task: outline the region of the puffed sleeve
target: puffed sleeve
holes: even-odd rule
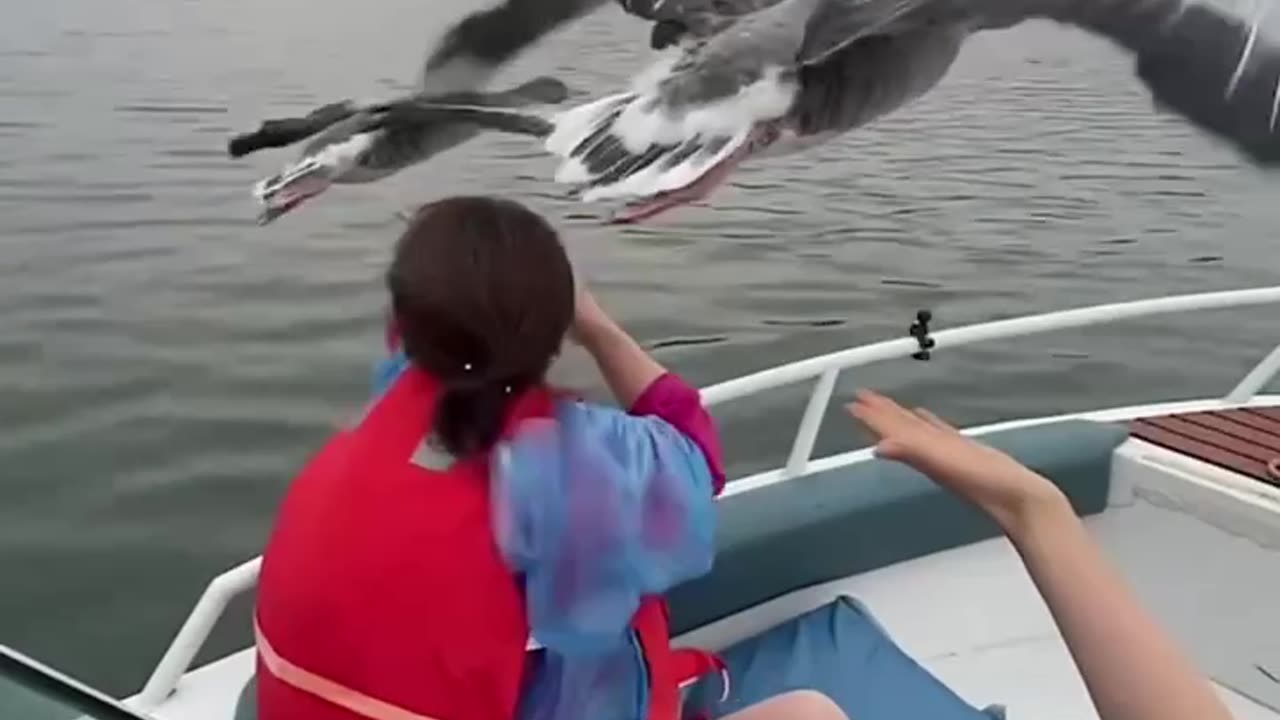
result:
[[[547,648],[571,655],[609,651],[625,638],[630,620],[644,596],[663,593],[676,585],[711,571],[714,553],[716,472],[701,445],[658,414],[630,414],[611,408],[563,400],[552,417],[525,421],[509,441],[495,448],[491,485],[495,537],[510,568],[524,577],[528,615],[533,636]]]

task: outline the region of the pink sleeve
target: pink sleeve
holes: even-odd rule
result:
[[[668,372],[661,376],[647,387],[628,411],[633,415],[654,415],[664,420],[696,444],[704,455],[711,471],[716,496],[720,493],[726,481],[719,435],[715,422],[702,403],[697,389],[691,386],[676,374]]]
[[[388,352],[394,353],[400,349],[401,341],[401,335],[399,326],[394,314],[389,307],[385,312],[384,335],[384,339]]]

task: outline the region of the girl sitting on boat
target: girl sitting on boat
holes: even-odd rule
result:
[[[720,669],[714,655],[670,647],[664,590],[710,570],[714,548],[714,496],[725,483],[718,435],[695,389],[657,363],[576,284],[557,232],[541,217],[513,201],[457,196],[427,205],[414,216],[399,241],[386,279],[391,298],[390,344],[397,355],[379,376],[380,392],[358,423],[334,436],[292,483],[264,554],[256,613],[258,708],[261,720],[509,720],[514,719],[677,720],[680,684]],[[580,402],[549,387],[544,376],[568,335],[588,349],[624,411]],[[799,691],[740,712],[743,718],[843,718],[830,700]]]

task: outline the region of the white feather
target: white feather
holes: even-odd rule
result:
[[[604,97],[557,114],[552,119],[554,129],[544,142],[545,149],[552,154],[565,158],[587,137],[592,134],[617,103],[630,96],[627,92]]]
[[[709,136],[735,134],[760,122],[779,118],[789,110],[794,100],[798,85],[784,74],[782,67],[768,67],[760,79],[742,88],[732,96],[676,113],[658,104],[656,95],[643,95],[630,102],[614,124],[614,132],[630,152],[641,152],[653,144],[671,144],[701,135]]]
[[[1280,79],[1279,77],[1273,94],[1273,98],[1271,112],[1269,120],[1269,131],[1273,133],[1276,131],[1278,117],[1280,117]]]
[[[637,94],[648,95],[654,93],[662,81],[671,75],[674,67],[686,54],[685,49],[673,48],[659,53],[658,59],[632,78],[630,85],[631,91]]]
[[[682,188],[696,181],[742,146],[749,134],[749,129],[741,132],[717,152],[712,155],[697,153],[670,168],[664,167],[665,156],[640,171],[624,177],[612,184],[593,187],[583,195],[583,201],[590,202],[608,199],[645,197]]]
[[[330,144],[311,156],[316,162],[333,168],[336,173],[344,172],[357,164],[362,154],[372,146],[374,141],[372,133],[356,133],[343,142]]]
[[[322,168],[326,168],[326,176],[332,178],[348,171],[358,163],[362,154],[375,142],[371,133],[356,133],[344,141],[331,144],[285,167],[280,174],[261,180],[254,185],[252,193],[260,201],[266,201],[270,196],[302,178],[308,176]]]
[[[768,66],[758,81],[741,88],[733,96],[674,112],[658,104],[659,84],[668,77],[680,54],[672,53],[636,77],[632,83],[632,92],[610,95],[560,113],[553,120],[555,127],[545,142],[547,151],[564,159],[554,176],[557,183],[583,185],[607,174],[612,167],[593,174],[574,154],[579,145],[608,122],[621,103],[625,103],[609,131],[628,152],[639,155],[657,144],[674,146],[672,154],[686,141],[697,138],[732,137],[731,141],[712,156],[696,153],[672,168],[664,168],[664,157],[610,184],[590,188],[582,197],[587,202],[608,198],[645,196],[681,188],[694,181],[741,147],[757,124],[783,116],[791,108],[797,89],[796,82],[777,66]]]
[[[593,176],[588,169],[585,164],[576,158],[566,158],[558,168],[554,178],[555,183],[579,185],[589,182]]]
[[[1235,92],[1252,56],[1261,24],[1264,22],[1270,3],[1266,2],[1260,9],[1255,7],[1248,36],[1233,73],[1229,80],[1225,93],[1225,98],[1230,98]],[[1256,0],[1252,4],[1257,5]]]

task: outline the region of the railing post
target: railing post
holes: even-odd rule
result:
[[[787,460],[784,473],[785,477],[794,477],[802,473],[810,460],[817,436],[839,374],[839,369],[830,369],[823,372],[815,383]]]
[[[139,694],[132,699],[136,708],[149,711],[159,706],[176,687],[222,615],[231,599],[253,588],[258,579],[262,561],[259,556],[225,572],[211,581]]]
[[[1240,403],[1248,401],[1260,391],[1275,377],[1280,373],[1280,345],[1278,345],[1251,370],[1225,397],[1225,401],[1232,403]]]

